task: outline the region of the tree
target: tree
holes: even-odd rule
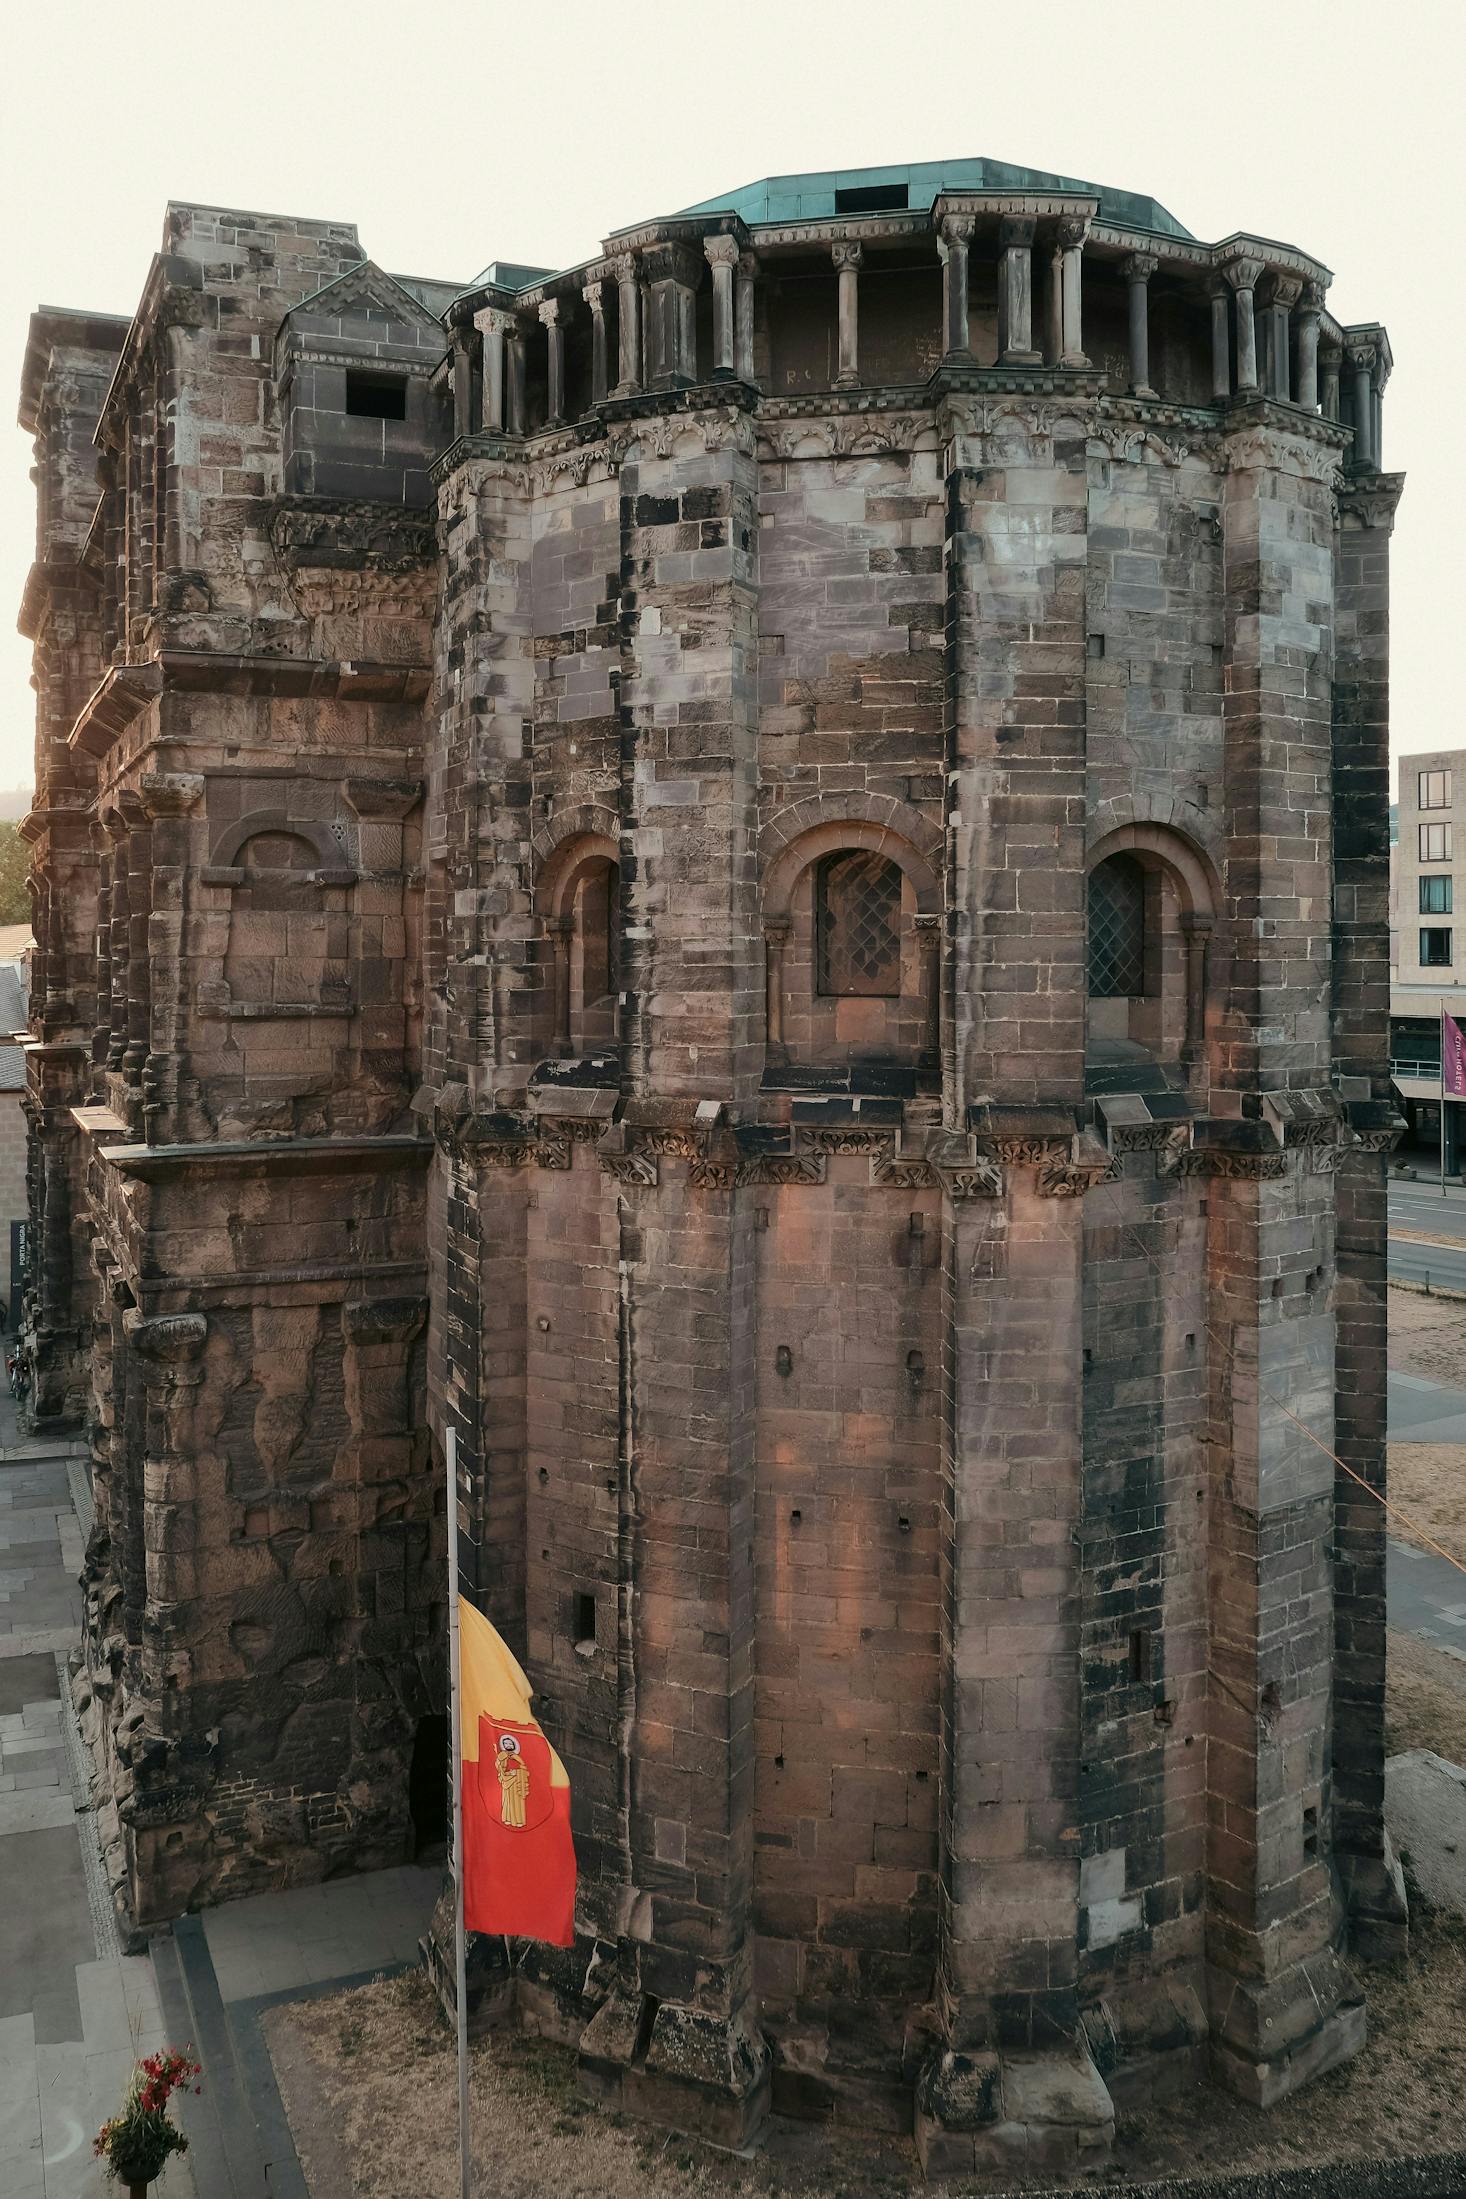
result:
[[[0,924],[9,925],[30,922],[32,913],[27,884],[31,858],[30,844],[22,838],[15,822],[0,822]]]

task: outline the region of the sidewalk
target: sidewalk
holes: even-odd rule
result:
[[[20,1443],[9,1392],[0,1403],[0,2199],[116,2199],[90,2149],[95,2132],[118,2105],[134,2059],[162,2045],[193,2045],[204,2066],[204,2094],[186,2099],[180,2118],[192,2144],[155,2187],[164,2199],[307,2199],[258,2021],[265,2008],[410,1965],[441,1885],[441,1869],[409,1867],[261,1896],[180,1920],[154,1938],[148,1955],[122,1957],[90,1812],[90,1772],[71,1711],[66,1660],[78,1641],[82,1603],[77,1580],[91,1519],[85,1459],[66,1441]]]
[[[0,1883],[6,1894],[0,1905],[0,2190],[7,2199],[101,2199],[107,2188],[90,2149],[95,2132],[116,2106],[135,2056],[166,2042],[150,1961],[120,1956],[88,1805],[89,1782],[67,1695],[66,1657],[77,1641],[82,1603],[77,1581],[85,1539],[76,1500],[89,1507],[84,1464],[66,1442],[19,1442],[13,1400],[0,1393]],[[186,2169],[174,2166],[160,2188],[163,2199],[188,2199],[194,2188]]]

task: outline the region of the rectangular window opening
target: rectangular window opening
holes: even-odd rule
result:
[[[1418,773],[1418,807],[1422,810],[1448,809],[1451,805],[1450,773],[1445,770],[1433,770]]]
[[[1419,939],[1420,947],[1419,959],[1422,967],[1447,968],[1452,965],[1452,929],[1448,927],[1429,927],[1420,929]]]
[[[1129,1671],[1132,1684],[1147,1684],[1151,1677],[1151,1633],[1149,1629],[1136,1629],[1129,1634]]]
[[[893,182],[865,186],[837,188],[834,193],[836,214],[897,210],[906,210],[909,206],[909,187],[906,183]]]
[[[1453,878],[1448,875],[1423,877],[1419,881],[1419,913],[1424,914],[1449,914],[1453,912]]]
[[[405,421],[407,385],[405,377],[369,373],[347,369],[345,410],[348,416]]]
[[[592,1593],[578,1592],[574,1599],[574,1632],[575,1646],[579,1649],[596,1647],[596,1599]]]
[[[1419,858],[1421,862],[1450,861],[1452,845],[1450,825],[1442,823],[1423,823],[1418,826],[1418,840]]]

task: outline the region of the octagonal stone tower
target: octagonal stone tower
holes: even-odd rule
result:
[[[57,1279],[107,1233],[146,1296],[155,1139],[271,1181],[335,1171],[312,1256],[345,1277],[369,1227],[373,1285],[308,1285],[376,1355],[345,1389],[301,1387],[291,1459],[352,1428],[348,1489],[382,1481],[417,1534],[428,1506],[411,1420],[458,1433],[457,1527],[466,1585],[524,1660],[572,1782],[581,1878],[576,1949],[474,1947],[473,2002],[574,2043],[587,2084],[634,2110],[741,2143],[774,2106],[914,2132],[929,2170],[1068,2165],[1102,2153],[1122,2106],[1201,2069],[1266,2102],[1359,2048],[1366,2018],[1353,1963],[1401,1946],[1406,1914],[1382,1816],[1385,1244],[1388,538],[1401,480],[1381,470],[1385,331],[1336,323],[1316,259],[1249,236],[1203,244],[1147,197],[978,161],[769,181],[617,235],[559,274],[501,262],[450,298],[382,276],[327,224],[292,223],[258,289],[258,416],[231,520],[253,597],[212,625],[168,528],[141,539],[187,630],[162,651],[138,608],[99,691],[49,749],[58,798],[35,813],[48,968],[34,1057],[40,1261],[32,1296],[58,1410],[84,1353]],[[436,1570],[362,1587],[389,1544],[364,1496],[307,1607],[372,1613],[370,1707],[333,1678],[344,1820],[310,1797],[270,1845],[302,1754],[203,1748],[253,1660],[294,1715],[301,1657],[262,1635],[235,1572],[132,1570],[124,1813],[150,1776],[134,1733],[164,1726],[191,1785],[185,1834],[128,1850],[132,1889],[231,1885],[384,1854],[399,1829],[421,1678],[442,1652]],[[153,661],[182,731],[238,759],[239,692],[328,696],[323,719],[277,703],[237,768],[278,774],[266,828],[315,849],[310,891],[343,896],[337,958],[313,977],[340,1100],[287,1120],[288,1048],[243,1065],[194,1036],[258,987],[282,856],[258,879],[232,824],[166,828],[180,856],[112,863],[106,1043],[90,1081],[59,1048],[88,981],[82,903],[46,894],[87,857],[85,757],[100,756],[114,847],[135,829],[112,728]],[[108,1403],[110,1475],[188,1513],[188,1428]],[[191,492],[187,374],[121,494]],[[199,373],[229,378],[209,248],[175,282]],[[140,960],[116,922],[119,885],[183,960],[127,1018]],[[315,1575],[334,1519],[300,1480],[286,1571]],[[390,1004],[369,1062],[372,1104],[358,1120],[350,1003]],[[346,922],[365,878],[401,912],[364,951]],[[186,969],[250,895],[236,964]],[[426,1373],[410,1341],[418,1228],[426,1228]],[[84,1097],[126,1114],[133,1062],[137,1144],[117,1152]],[[108,1330],[102,1392],[139,1347],[123,1311]],[[235,1369],[264,1364],[278,1329],[231,1330]],[[437,580],[404,518],[437,497]],[[238,553],[191,546],[216,601]],[[205,1384],[216,1452],[241,1425]]]

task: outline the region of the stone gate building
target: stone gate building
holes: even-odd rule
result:
[[[33,322],[21,417],[36,435],[40,539],[24,612],[39,689],[31,1119],[37,1411],[89,1428],[98,1501],[81,1696],[101,1762],[117,1896],[140,1924],[247,1889],[403,1859],[430,1832],[444,1730],[444,1430],[458,1430],[464,1578],[526,1663],[573,1784],[582,1937],[572,1958],[480,1948],[475,1991],[577,2045],[587,2080],[635,2109],[741,2141],[767,2106],[915,2129],[930,2168],[1079,2158],[1107,2142],[1114,2106],[1201,2066],[1265,2102],[1358,2048],[1366,2019],[1352,1961],[1400,1946],[1406,1914],[1381,1824],[1385,1356],[1387,546],[1400,480],[1381,471],[1385,331],[1335,321],[1316,259],[1247,235],[1202,244],[1149,198],[978,162],[778,179],[621,232],[565,273],[497,262],[467,287],[386,274],[347,227],[175,204],[132,322],[46,309]]]

